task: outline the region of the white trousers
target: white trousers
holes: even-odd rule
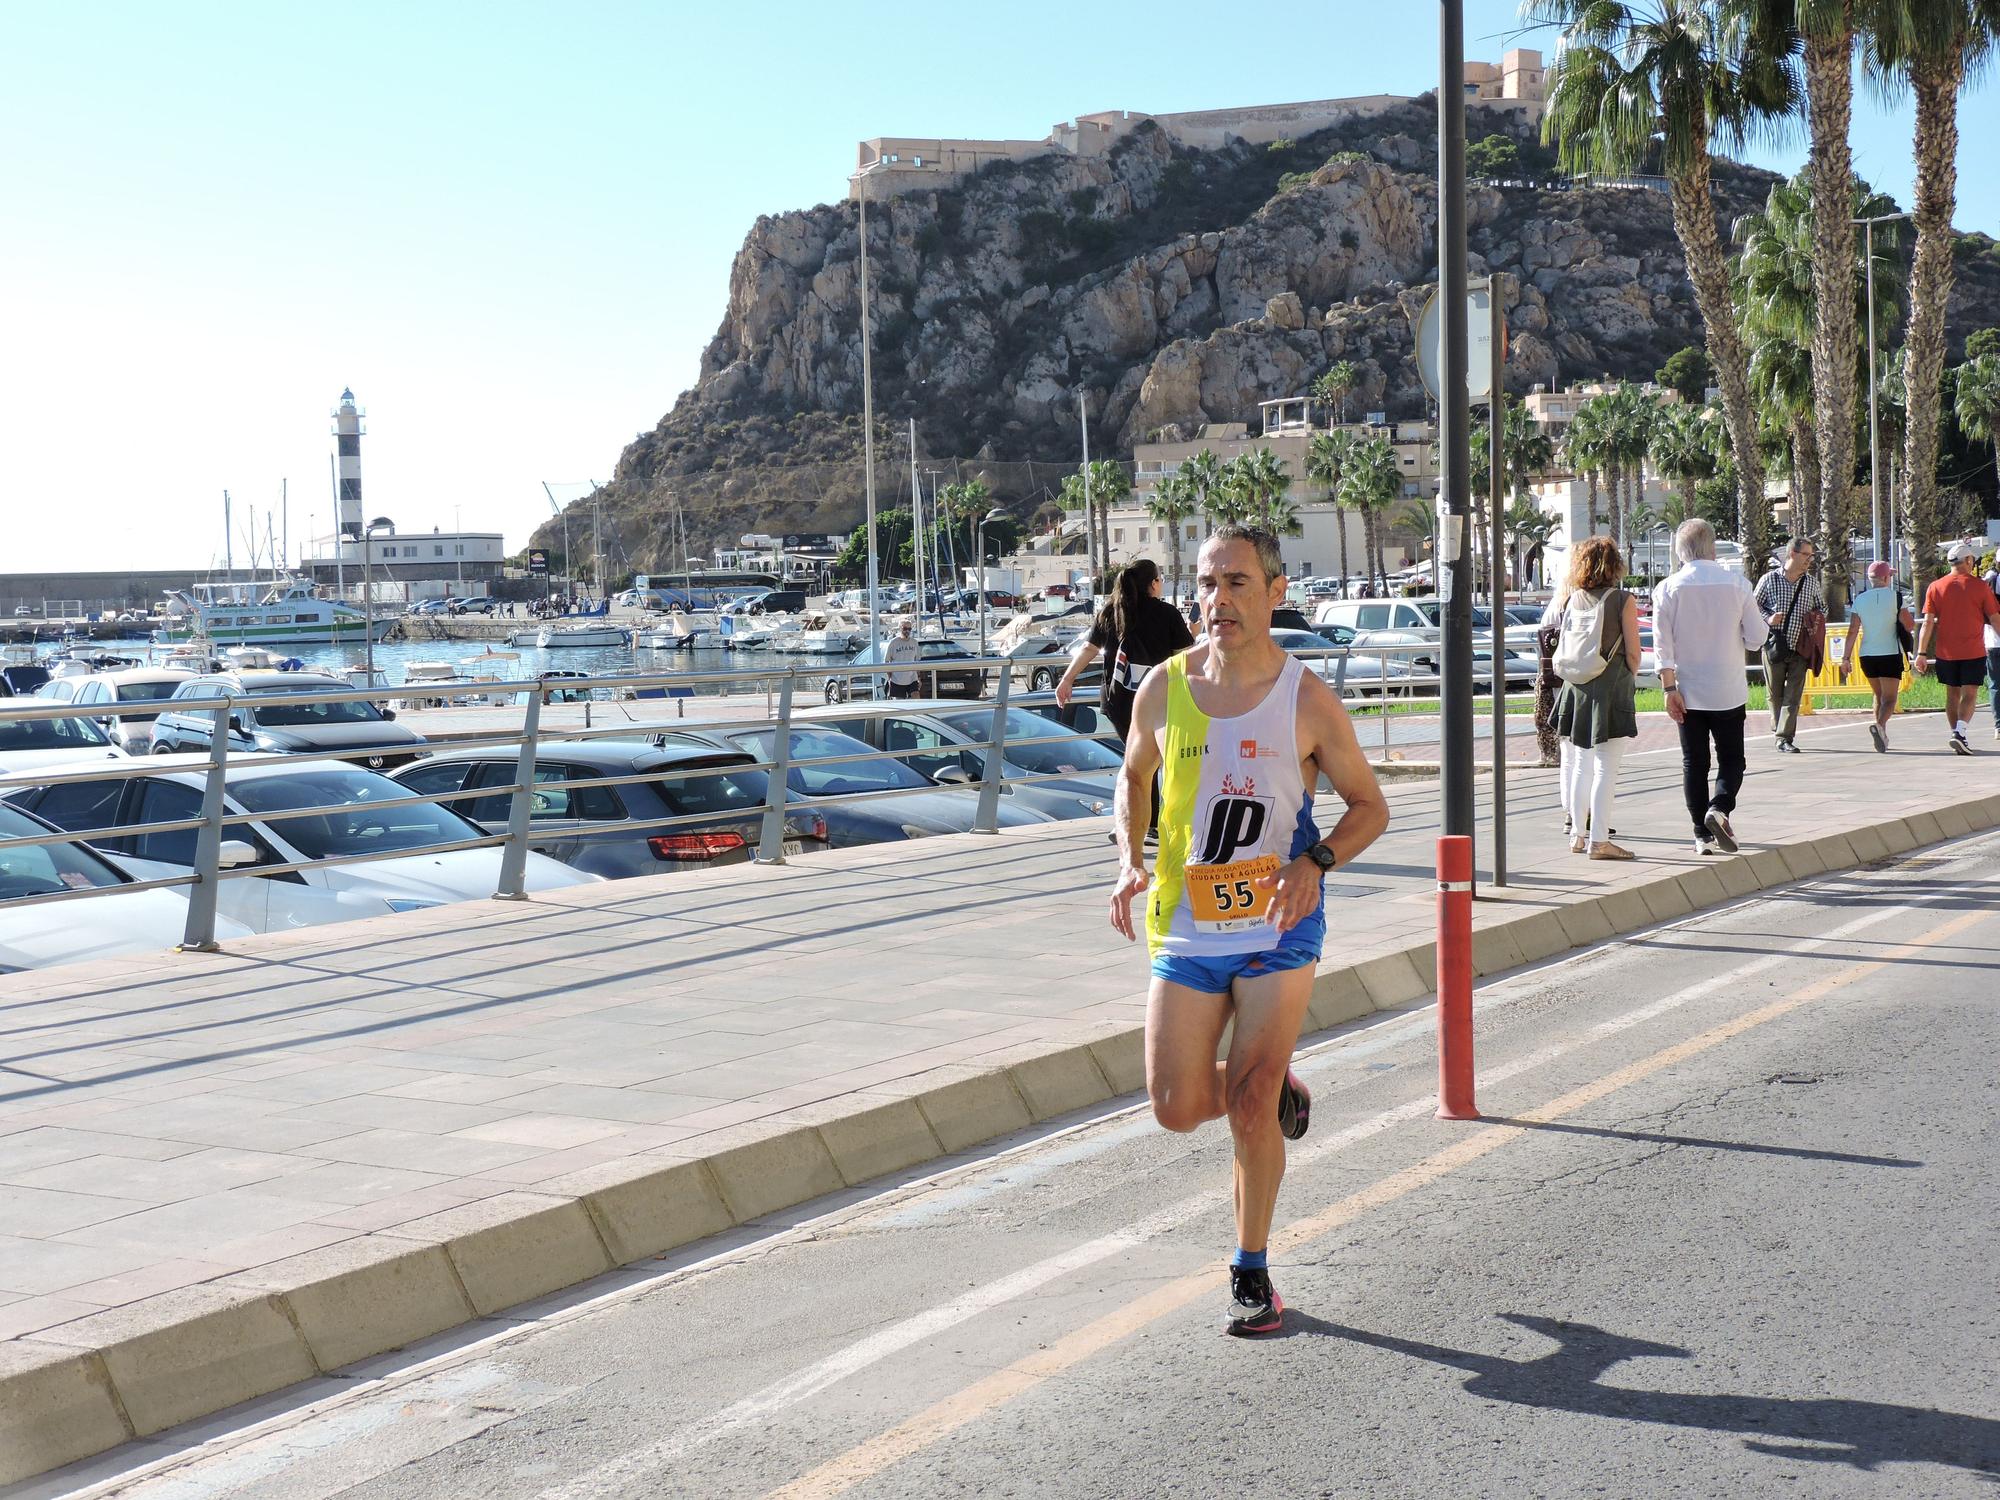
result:
[[[1561,744],[1563,804],[1572,821],[1573,836],[1582,836],[1587,821],[1592,843],[1608,842],[1618,773],[1628,742],[1625,738],[1614,738],[1589,749],[1576,748],[1566,740]]]

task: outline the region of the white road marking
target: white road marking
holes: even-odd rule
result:
[[[872,1211],[873,1204],[850,1204],[747,1246],[739,1244],[526,1323],[514,1322],[483,1339],[263,1422],[70,1493],[68,1500],[104,1500],[122,1493],[159,1500],[247,1500],[262,1492],[293,1500],[317,1500],[370,1476],[360,1471],[380,1458],[379,1474],[503,1422],[523,1407],[517,1400],[478,1427],[463,1427],[424,1448],[428,1435],[411,1433],[420,1452],[405,1452],[404,1442],[383,1443],[378,1435],[409,1415],[403,1404],[516,1381],[486,1358],[506,1345],[657,1290],[695,1271],[729,1263],[753,1248],[760,1254]],[[889,1355],[948,1330],[1052,1281],[1183,1226],[1228,1201],[1226,1191],[1200,1193],[1134,1223],[1129,1229],[1079,1245],[871,1335],[650,1446],[541,1493],[537,1500],[592,1500],[611,1484],[637,1479],[721,1434],[755,1421],[765,1421]],[[1793,940],[1772,952],[1479,1074],[1479,1087],[1490,1087],[1847,937],[1933,904],[1920,901],[1867,913],[1817,936]],[[1294,1164],[1312,1162],[1432,1113],[1435,1103],[1427,1093],[1294,1150]],[[1318,1045],[1311,1052],[1353,1057],[1399,1044],[1407,1033],[1434,1024],[1434,1004]],[[301,1462],[301,1455],[335,1454],[341,1445],[373,1444],[335,1489],[307,1488],[307,1476],[260,1491],[264,1481]],[[1583,962],[1631,939],[1628,935],[1505,977],[1493,989],[1520,987],[1549,967]],[[992,1159],[954,1165],[887,1192],[896,1195],[925,1191],[958,1176],[992,1169]],[[1024,1154],[1063,1136],[1089,1131],[1119,1117],[1114,1113],[1008,1149]],[[1662,924],[1663,928],[1709,921],[1764,899],[1754,895],[1737,904]],[[1927,873],[1938,874],[1972,860],[1963,856]],[[548,1394],[528,1404],[542,1405],[565,1392],[543,1387]],[[1488,990],[1484,1009],[1503,999]]]

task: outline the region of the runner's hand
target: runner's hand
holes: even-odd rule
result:
[[[1268,916],[1276,932],[1282,934],[1299,925],[1317,909],[1320,900],[1322,872],[1312,860],[1302,857],[1285,865],[1272,875],[1261,877],[1255,882],[1260,888],[1275,892]]]
[[[1144,893],[1150,883],[1148,874],[1143,866],[1127,866],[1121,870],[1110,899],[1110,921],[1114,929],[1129,941],[1135,940],[1136,935],[1131,912],[1131,901]]]
[[[1066,709],[1070,705],[1072,694],[1072,688],[1070,678],[1066,675],[1055,684],[1054,693],[1058,705]]]

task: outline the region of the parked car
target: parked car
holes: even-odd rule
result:
[[[463,612],[491,615],[501,608],[502,602],[493,596],[473,596],[456,601]]]
[[[453,601],[443,598],[431,598],[419,601],[410,608],[410,613],[415,615],[448,614]]]
[[[537,747],[536,789],[529,812],[534,849],[575,868],[611,879],[744,862],[755,857],[769,784],[748,752],[684,745],[658,745],[649,740],[552,741]],[[411,791],[429,795],[514,785],[518,758],[510,749],[493,748],[446,752],[400,769],[393,779]],[[831,808],[787,813],[782,852],[790,856],[902,837],[893,820],[862,809]],[[446,803],[493,833],[506,830],[513,793],[497,791]],[[636,776],[652,778],[613,786],[563,787],[543,784]],[[707,815],[702,822],[660,827],[642,826],[648,821]],[[642,827],[612,827],[630,821]]]
[[[225,826],[221,863],[226,870],[301,864],[303,869],[224,879],[218,885],[218,910],[256,932],[323,924],[492,896],[497,888],[502,850],[496,847],[439,851],[435,846],[481,838],[486,831],[443,804],[381,805],[409,794],[386,776],[341,762],[320,760],[231,768],[226,775],[225,810],[252,820]],[[196,828],[125,836],[119,829],[200,817],[207,757],[184,756],[167,763],[148,761],[148,774],[116,780],[85,775],[8,775],[4,799],[69,832],[94,833],[89,842],[142,880],[189,873],[195,863]],[[587,883],[597,878],[531,852],[525,888],[545,891]],[[391,855],[355,864],[319,865],[324,858],[354,854]],[[279,819],[268,815],[317,806],[328,811]]]
[[[978,699],[985,693],[985,670],[976,666],[931,668],[931,663],[969,662],[978,660],[965,648],[949,640],[924,639],[920,642],[922,667],[919,677],[919,694],[924,697],[957,696]],[[824,697],[828,704],[858,699],[867,700],[886,696],[886,674],[844,675],[836,670],[825,680]],[[881,644],[863,647],[845,664],[852,667],[876,665],[882,661]]]
[[[977,808],[977,793],[967,790],[941,790],[914,769],[887,758],[840,759],[873,755],[870,745],[832,728],[793,727],[788,739],[791,764],[787,778],[787,802],[811,805],[819,799],[877,792],[903,791],[911,794],[847,806],[871,808],[894,820],[905,838],[972,830]],[[774,758],[775,728],[739,730],[679,731],[662,736],[664,742],[748,752],[764,762]],[[1003,799],[998,811],[998,827],[1022,826],[1052,821],[1046,816]]]
[[[231,711],[231,749],[272,753],[317,754],[366,750],[378,752],[365,757],[365,764],[372,769],[392,768],[412,760],[427,743],[423,736],[392,722],[395,713],[362,699],[318,703],[259,705],[253,701],[239,702]],[[151,750],[156,755],[207,749],[211,742],[214,700],[226,697],[240,699],[351,689],[351,682],[320,673],[245,671],[197,676],[179,685],[153,725]]]
[[[28,718],[0,712],[0,774],[110,759],[125,759],[126,754],[97,723],[87,718]]]
[[[0,973],[130,954],[166,952],[184,940],[189,901],[184,888],[125,890],[136,878],[87,846],[69,843],[0,848]],[[19,808],[0,803],[0,838],[36,837],[59,829]],[[218,914],[215,937],[225,941],[249,935],[248,927]],[[27,902],[32,898],[85,889],[105,891],[82,902]]]
[[[173,669],[140,667],[101,673],[80,680],[72,701],[78,705],[125,705],[137,703],[158,703],[170,699],[180,684],[193,679],[192,672]],[[131,754],[144,754],[149,752],[156,711],[114,715],[107,713],[96,720],[116,744]]]
[[[1046,633],[1026,636],[1007,651],[1008,658],[1017,664],[1014,668],[1016,682],[1036,692],[1052,690],[1067,668],[1069,659],[1083,637],[1065,641]],[[1076,685],[1096,689],[1101,686],[1103,672],[1101,655],[1080,673]]]
[[[901,755],[902,762],[940,786],[974,786],[985,776],[987,750],[975,748],[991,738],[994,710],[939,700],[918,700],[881,715],[845,715],[836,707],[811,710],[801,717],[835,728],[878,749],[919,753]],[[1061,743],[1007,745],[1000,770],[1005,777],[1046,776],[1057,779],[1004,785],[1004,793],[1023,805],[1059,821],[1110,813],[1121,756],[1085,736],[1047,722],[1030,710],[1008,707],[1004,734],[1009,741],[1060,736]]]

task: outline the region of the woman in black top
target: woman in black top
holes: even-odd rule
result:
[[[1147,671],[1193,645],[1193,636],[1181,614],[1161,598],[1162,582],[1157,563],[1142,557],[1118,573],[1111,597],[1098,615],[1085,645],[1078,650],[1055,690],[1059,704],[1068,707],[1076,678],[1101,655],[1107,660],[1101,704],[1122,738],[1128,737],[1135,694]]]

